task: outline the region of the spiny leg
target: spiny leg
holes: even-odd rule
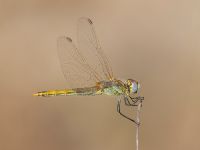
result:
[[[133,103],[133,105],[137,105],[136,106],[139,104],[136,104],[137,102],[142,103],[142,102],[144,99],[145,98],[140,96],[134,97],[129,96],[129,97]]]
[[[124,99],[125,105],[130,106],[138,106],[138,105],[134,103],[132,105],[130,102],[128,98],[129,97],[124,97]]]
[[[122,113],[121,110],[121,106],[120,108],[121,104],[121,99],[119,98],[117,102],[117,112],[124,117],[129,120],[133,122],[138,126],[140,125],[140,122],[135,121],[135,120],[130,118]],[[125,98],[125,97],[124,96],[124,98]]]

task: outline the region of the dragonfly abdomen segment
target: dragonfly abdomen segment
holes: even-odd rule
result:
[[[87,87],[85,88],[77,88],[73,89],[59,90],[52,90],[39,92],[35,94],[32,95],[37,96],[41,96],[45,97],[52,96],[79,96],[94,95],[101,95],[102,93],[100,89],[99,91],[97,87]]]
[[[36,96],[41,96],[45,97],[52,96],[64,96],[73,94],[75,92],[72,90],[48,90],[50,91],[45,91],[39,92],[33,95]]]

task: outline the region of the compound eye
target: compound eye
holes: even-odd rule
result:
[[[138,89],[138,84],[135,80],[132,84],[132,91],[133,93],[137,93]]]
[[[134,80],[130,79],[128,79],[127,82],[127,84],[129,88],[131,93],[137,93],[138,89],[138,82]]]

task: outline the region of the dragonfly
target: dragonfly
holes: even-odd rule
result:
[[[41,96],[45,97],[54,96],[93,96],[100,95],[117,96],[117,112],[124,117],[137,125],[141,124],[137,120],[133,119],[122,113],[121,108],[121,101],[124,100],[126,106],[138,106],[144,99],[144,97],[136,96],[140,87],[140,85],[138,81],[132,79],[128,79],[123,81],[118,79],[113,76],[113,72],[108,59],[103,51],[99,41],[97,38],[94,26],[92,20],[86,17],[82,17],[78,19],[77,31],[78,29],[77,36],[78,48],[74,43],[70,37],[64,36],[59,37],[57,41],[58,53],[61,69],[66,80],[69,88],[62,90],[49,90],[35,93],[34,96]]]

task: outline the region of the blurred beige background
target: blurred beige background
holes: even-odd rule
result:
[[[77,19],[82,16],[90,17],[94,22],[97,34],[106,54],[110,57],[112,67],[117,78],[133,78],[141,82],[142,86],[141,93],[145,98],[141,114],[140,145],[140,150],[200,150],[200,121],[199,117],[200,113],[200,77],[200,1],[172,0],[167,1],[111,0],[78,0],[50,0],[17,0],[0,0],[0,92],[0,150],[7,150],[119,150],[123,149],[130,150],[135,150],[135,126],[116,112],[116,101],[114,97],[101,96],[95,97],[54,97],[48,98],[32,97],[32,93],[43,90],[66,88],[66,82],[61,72],[56,50],[56,38],[61,35],[67,35],[76,40],[76,29]]]

